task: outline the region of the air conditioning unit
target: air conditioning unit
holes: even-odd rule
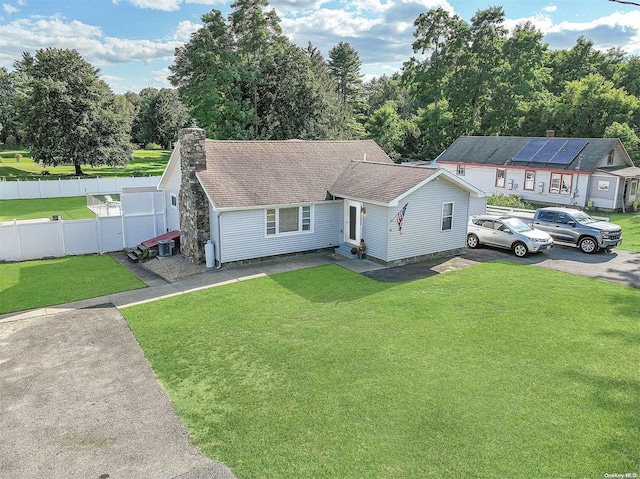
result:
[[[539,182],[537,186],[537,193],[542,194],[544,191],[544,182]]]

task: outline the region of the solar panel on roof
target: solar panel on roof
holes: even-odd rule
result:
[[[552,140],[548,140],[546,144],[538,151],[534,158],[536,162],[545,163],[549,162],[556,154],[558,152],[565,142],[565,140],[557,141]]]
[[[537,152],[548,140],[541,139],[533,139],[528,141],[526,145],[514,156],[513,161],[531,161],[531,158],[534,157]]]
[[[570,164],[576,157],[582,149],[587,144],[587,140],[575,139],[568,140],[559,138],[551,138],[549,139],[532,139],[514,156],[513,161],[519,161],[537,163]]]
[[[577,156],[587,143],[587,140],[579,140],[567,140],[566,142],[554,157],[550,161],[550,163],[559,164],[570,164]]]

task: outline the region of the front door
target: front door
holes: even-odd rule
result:
[[[345,202],[345,242],[353,244],[359,244],[361,235],[360,228],[361,227],[360,220],[360,215],[361,207],[360,203],[347,200]]]

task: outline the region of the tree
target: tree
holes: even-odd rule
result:
[[[400,118],[405,119],[410,118],[415,108],[414,103],[411,98],[408,90],[402,83],[401,76],[397,73],[390,77],[386,75],[375,77],[369,81],[363,84],[363,98],[365,103],[366,113],[368,115],[382,107],[389,101],[395,102],[398,114]]]
[[[412,93],[423,106],[432,102],[436,104],[446,96],[445,90],[451,74],[464,49],[469,45],[469,34],[468,25],[456,15],[452,17],[449,12],[440,7],[421,14],[414,22],[415,30],[413,35],[416,39],[413,44],[413,52],[424,55],[429,51],[429,56],[421,62],[412,57],[405,67],[405,81],[412,89]]]
[[[213,10],[202,17],[203,27],[193,34],[189,42],[175,50],[174,64],[169,67],[172,74],[169,78],[173,86],[177,87],[180,98],[192,117],[196,119],[199,125],[205,129],[210,137],[222,139],[230,138],[237,139],[245,139],[249,137],[248,126],[256,123],[255,114],[248,99],[242,95],[242,63],[237,51],[232,33],[228,27],[220,11]]]
[[[321,94],[314,80],[314,76],[310,61],[305,52],[295,45],[289,44],[274,52],[272,63],[263,67],[261,80],[258,84],[259,100],[256,106],[259,120],[258,129],[258,136],[264,138],[282,139],[302,137],[310,130],[320,112],[322,101]]]
[[[18,110],[25,126],[27,140],[34,160],[53,166],[62,163],[72,163],[75,167],[75,175],[82,175],[81,165],[122,165],[131,158],[132,147],[129,134],[131,126],[126,113],[119,108],[115,97],[105,82],[99,79],[99,71],[83,59],[77,51],[52,48],[38,50],[34,58],[27,54],[14,65],[18,72],[25,75],[26,81],[18,102]]]
[[[170,150],[171,143],[177,139],[177,132],[179,128],[186,126],[189,120],[189,116],[184,106],[180,101],[176,90],[164,88],[159,90],[150,87],[142,90],[138,96],[138,102],[137,112],[133,124],[133,138],[139,144],[144,146],[150,143],[156,143]]]
[[[226,22],[219,11],[214,10],[203,17],[204,26],[192,35],[190,42],[177,50],[170,80],[178,89],[180,97],[192,115],[212,138],[241,139],[257,138],[284,139],[304,135],[315,120],[321,97],[314,79],[310,62],[302,50],[289,42],[281,33],[278,18],[274,11],[265,12],[266,0],[238,0],[232,4],[233,11]]]
[[[550,80],[549,68],[545,66],[547,51],[547,44],[542,43],[543,34],[531,23],[527,22],[525,24],[517,25],[503,45],[501,54],[503,58],[502,66],[496,73],[492,95],[489,100],[487,109],[481,120],[481,131],[485,134],[512,135],[531,134],[521,128],[524,122],[529,116],[546,91],[545,85]]]
[[[626,123],[633,128],[637,128],[640,109],[640,102],[636,97],[627,94],[625,90],[615,88],[612,82],[608,81],[599,74],[591,74],[579,80],[568,82],[555,110],[554,128],[561,136],[588,137],[602,137],[607,127],[616,121],[621,124]]]
[[[626,123],[614,122],[606,128],[603,136],[606,138],[619,138],[625,147],[635,166],[640,166],[640,139],[632,128]]]
[[[340,42],[330,50],[328,64],[333,78],[336,84],[343,105],[348,105],[355,106],[360,98],[362,85],[362,79],[360,73],[360,68],[362,63],[357,52],[349,43]]]
[[[20,130],[21,130],[19,118],[16,111],[17,91],[17,85],[18,81],[17,74],[8,72],[5,68],[0,68],[0,144],[15,143],[20,143]]]
[[[640,98],[640,56],[634,55],[629,57],[623,65],[619,80],[617,86],[625,89],[628,93]]]
[[[308,59],[313,78],[314,90],[318,96],[317,114],[309,120],[306,131],[302,133],[301,138],[310,139],[341,139],[348,136],[348,126],[345,120],[346,116],[342,107],[336,85],[331,75],[328,64],[320,51],[309,42],[305,53]]]
[[[393,100],[389,100],[372,114],[365,126],[367,133],[367,137],[375,140],[378,145],[392,158],[396,160],[400,160],[400,155],[398,151],[401,141],[401,136],[402,132],[400,123],[400,119],[397,113],[397,105]]]

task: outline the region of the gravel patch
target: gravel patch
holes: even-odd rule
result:
[[[167,281],[171,283],[204,273],[207,269],[206,264],[193,264],[181,254],[163,257],[158,256],[146,262],[140,263],[146,269],[158,275]]]

